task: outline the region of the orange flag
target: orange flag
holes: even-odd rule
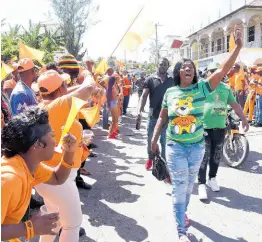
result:
[[[84,117],[86,121],[91,128],[93,128],[95,124],[99,122],[100,118],[100,112],[101,106],[97,104],[97,105],[94,106],[90,108],[82,108],[80,111],[80,112]]]

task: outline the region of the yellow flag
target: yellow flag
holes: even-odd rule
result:
[[[13,72],[13,68],[8,65],[4,63],[1,63],[2,67],[1,65],[1,81],[8,75]]]
[[[93,128],[96,123],[99,122],[100,118],[100,116],[99,118],[101,106],[97,104],[97,105],[94,106],[90,108],[84,108],[80,110],[80,112],[84,117],[86,121],[91,128]]]
[[[45,53],[43,52],[45,51],[42,51],[35,49],[23,44],[20,40],[19,42],[19,56],[20,60],[22,58],[28,58],[35,59],[41,63],[41,64],[45,64],[42,61],[43,58]]]
[[[135,50],[146,40],[155,32],[155,28],[153,23],[152,21],[148,21],[145,19],[140,19],[140,20],[135,22],[130,31],[127,33],[122,42],[123,47],[131,52]]]
[[[74,97],[72,97],[72,102],[70,112],[66,121],[65,125],[64,125],[62,134],[57,148],[56,149],[57,152],[62,153],[61,147],[62,145],[62,141],[64,137],[69,131],[72,126],[73,123],[76,117],[76,116],[80,110],[86,103],[86,101],[84,101],[78,98]]]
[[[99,62],[99,63],[96,68],[95,71],[95,72],[99,74],[103,74],[107,71],[108,67],[107,63],[104,58]]]
[[[136,33],[132,32],[128,32],[124,38],[122,43],[125,49],[127,49],[132,52],[133,51],[137,49],[138,47],[142,42],[142,38]]]
[[[236,46],[234,38],[233,33],[230,34],[229,45],[229,52],[231,53],[234,49]]]

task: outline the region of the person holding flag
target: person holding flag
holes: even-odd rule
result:
[[[79,241],[79,232],[82,221],[82,214],[79,193],[76,184],[86,189],[90,189],[92,187],[85,183],[83,179],[75,181],[78,169],[81,167],[81,163],[88,157],[82,144],[82,136],[83,128],[76,116],[78,111],[76,107],[77,103],[73,102],[74,98],[80,99],[81,103],[85,103],[91,96],[96,85],[95,81],[91,78],[86,78],[82,84],[74,91],[67,93],[67,86],[62,76],[54,70],[49,70],[40,75],[38,79],[38,87],[44,101],[39,105],[48,111],[50,124],[54,130],[54,132],[57,146],[59,144],[63,133],[62,127],[66,126],[67,118],[72,124],[68,131],[77,138],[77,148],[74,154],[74,162],[71,167],[72,168],[69,176],[65,183],[59,186],[51,186],[47,184],[41,184],[35,187],[37,191],[44,199],[46,205],[54,204],[59,207],[62,230],[59,241],[61,242],[70,241]],[[62,154],[56,151],[52,158],[43,162],[50,167],[54,167],[62,160]],[[43,242],[47,242],[54,241],[55,237],[54,235],[52,236],[41,236],[40,241]],[[74,115],[69,115],[73,106]]]

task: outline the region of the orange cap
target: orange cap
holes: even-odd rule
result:
[[[22,72],[27,71],[35,67],[35,66],[32,59],[28,58],[22,58],[24,59],[20,59],[18,63],[18,72]]]
[[[44,95],[50,94],[56,90],[61,87],[61,86],[64,81],[63,77],[57,72],[54,70],[48,70],[40,75],[37,81],[40,92]]]

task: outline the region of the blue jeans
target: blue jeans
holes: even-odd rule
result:
[[[262,95],[257,95],[256,98],[256,123],[262,123]]]
[[[130,96],[124,96],[123,105],[123,114],[125,115],[127,112],[127,110],[129,102]]]
[[[190,199],[194,184],[202,161],[204,156],[205,150],[205,146],[204,142],[197,144],[190,145],[184,146],[180,144],[173,141],[167,141],[166,150],[167,165],[169,170],[172,184],[172,193],[174,214],[177,224],[178,235],[186,234],[187,229],[185,225],[186,225],[185,216]]]
[[[151,142],[153,135],[154,129],[157,122],[157,119],[151,118],[149,117],[147,129],[148,144],[147,148],[148,152],[148,159],[153,161],[154,155],[151,151]],[[166,148],[165,150],[166,144],[166,128],[163,128],[162,132],[161,133],[160,139],[161,149],[161,155],[164,160],[166,160]]]

